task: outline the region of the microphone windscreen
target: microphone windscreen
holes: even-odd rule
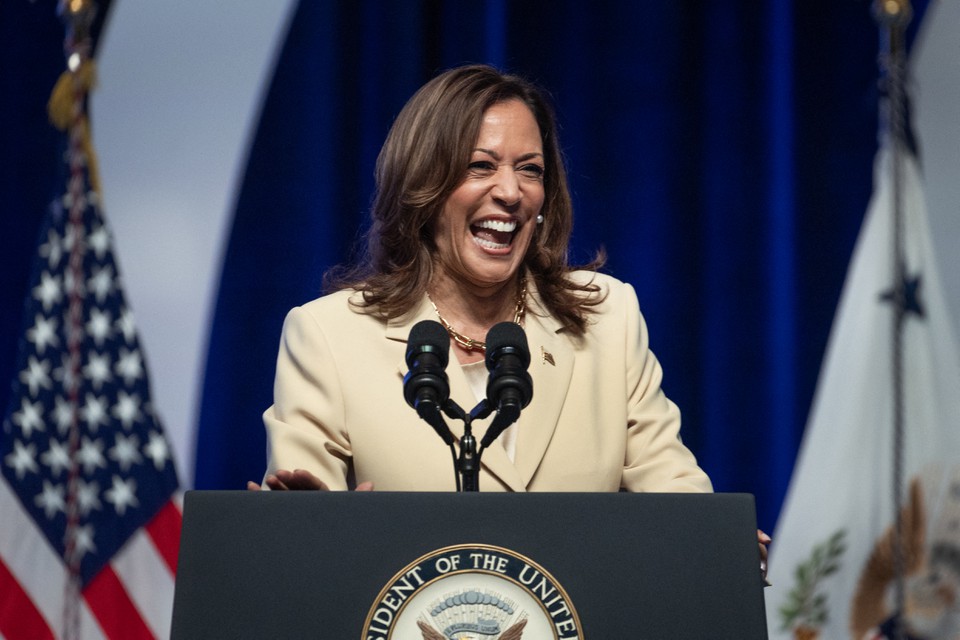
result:
[[[491,371],[495,366],[497,361],[502,354],[510,353],[520,358],[524,370],[529,366],[530,356],[528,345],[525,333],[520,325],[513,322],[502,322],[493,326],[488,333],[486,339],[486,367]]]
[[[447,332],[439,322],[428,320],[423,320],[412,327],[408,339],[408,344],[405,357],[408,368],[412,367],[412,360],[421,354],[427,352],[435,353],[439,359],[441,368],[446,368],[448,363],[450,338]]]

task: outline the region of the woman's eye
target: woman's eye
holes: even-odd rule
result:
[[[529,176],[539,178],[543,177],[544,173],[544,168],[538,165],[534,164],[529,164],[527,165],[523,165],[520,169],[520,171]]]
[[[494,166],[491,162],[487,161],[476,161],[472,162],[468,165],[468,169],[472,171],[490,171],[495,170]]]

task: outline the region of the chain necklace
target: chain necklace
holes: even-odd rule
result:
[[[427,295],[440,322],[454,341],[458,345],[468,352],[477,351],[485,352],[486,348],[485,342],[473,339],[462,334],[455,330],[451,324],[442,316],[433,300]],[[526,278],[521,279],[515,308],[513,322],[517,324],[522,324],[526,309]]]

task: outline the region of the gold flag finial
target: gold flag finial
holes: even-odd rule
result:
[[[97,6],[95,0],[61,0],[59,6],[59,13],[66,24],[68,29],[68,48],[88,41],[90,30],[97,12]]]
[[[96,82],[96,70],[92,56],[91,30],[97,13],[96,0],[60,0],[57,11],[67,27],[64,45],[67,61],[67,69],[59,78],[48,102],[48,112],[51,122],[60,130],[72,129],[72,135],[76,135],[82,149],[92,190],[100,193],[100,184],[97,160],[92,144],[86,110],[86,99]]]
[[[875,0],[874,7],[874,15],[878,22],[892,26],[897,25],[902,26],[908,24],[912,18],[913,14],[912,8],[910,0]]]

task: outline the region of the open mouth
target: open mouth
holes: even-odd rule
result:
[[[515,220],[506,220],[486,219],[478,222],[470,227],[475,242],[482,247],[487,249],[496,250],[508,249],[512,242],[518,225]]]

